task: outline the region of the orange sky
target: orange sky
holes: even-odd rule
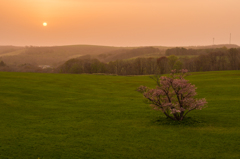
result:
[[[147,46],[151,45],[174,46],[203,45],[211,45],[213,41],[215,37],[215,44],[224,44],[229,43],[230,32],[232,35],[232,43],[240,45],[240,0],[0,0],[0,45],[33,45],[35,46],[81,44],[105,45],[116,46]],[[45,20],[48,24],[47,28],[42,25]]]

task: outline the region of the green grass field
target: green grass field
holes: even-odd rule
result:
[[[37,159],[50,159],[99,158],[127,158],[131,159],[138,158],[158,158],[162,159],[169,158],[177,159],[217,158],[240,158],[240,71],[223,71],[221,72],[207,72],[193,73],[188,78],[191,82],[197,86],[198,97],[207,99],[208,103],[208,107],[200,111],[199,110],[189,113],[187,120],[179,124],[168,120],[159,112],[152,110],[148,105],[143,102],[143,98],[141,94],[135,91],[138,86],[145,85],[152,87],[156,84],[147,76],[134,76],[130,77],[118,76],[94,75],[48,74],[24,73],[8,73],[0,72],[0,159],[18,159],[22,158]]]

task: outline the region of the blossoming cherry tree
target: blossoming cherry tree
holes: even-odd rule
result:
[[[205,106],[207,102],[206,102],[205,98],[201,99],[196,99],[195,96],[197,94],[195,85],[193,85],[187,80],[183,78],[187,75],[188,70],[184,69],[183,69],[178,72],[177,74],[176,70],[172,70],[169,76],[161,76],[160,79],[160,83],[155,89],[151,89],[145,86],[140,86],[138,89],[139,92],[143,93],[144,97],[150,102],[152,107],[156,110],[159,110],[163,112],[167,117],[172,119],[173,120],[182,121],[190,111],[197,109],[201,110]]]

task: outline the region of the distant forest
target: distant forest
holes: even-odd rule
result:
[[[68,51],[71,56],[76,56],[58,64],[56,67],[51,67],[47,65],[43,67],[33,63],[26,63],[18,65],[10,65],[0,58],[0,71],[30,72],[38,72],[61,73],[72,73],[76,74],[87,73],[91,74],[92,73],[112,74],[119,75],[138,75],[161,74],[169,73],[173,69],[187,69],[192,72],[205,71],[235,70],[240,70],[240,48],[229,48],[225,47],[217,48],[202,48],[198,49],[178,47],[165,49],[165,50],[154,47],[123,48],[118,48],[110,47],[106,48],[102,47],[101,50],[96,50],[99,48],[91,48],[86,46],[83,48],[95,53],[82,55],[80,56],[76,54],[76,49],[72,48],[72,52]],[[35,48],[26,48],[25,54],[37,55],[39,56],[45,54],[53,54],[57,55],[56,49],[44,48],[39,49]],[[60,48],[56,48],[63,53],[64,51]],[[61,57],[61,61],[65,57],[66,59],[67,55]],[[2,54],[6,52],[6,50],[2,50]],[[43,59],[47,60],[47,55]],[[13,48],[4,48],[8,50]]]
[[[229,49],[224,48],[222,49],[217,49],[213,52],[207,53],[208,52],[202,53],[198,56],[194,57],[182,56],[179,57],[173,54],[169,56],[163,56],[159,58],[139,58],[128,60],[118,60],[112,61],[108,63],[101,62],[97,59],[85,58],[78,58],[69,60],[55,70],[56,72],[61,73],[101,73],[123,75],[139,75],[158,74],[162,74],[169,73],[173,69],[187,69],[192,72],[205,71],[233,70],[240,70],[240,49],[233,49],[235,48]]]

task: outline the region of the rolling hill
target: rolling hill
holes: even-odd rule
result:
[[[171,47],[156,46],[148,47],[119,47],[107,46],[85,45],[70,45],[68,46],[62,46],[40,47],[27,47],[5,46],[0,46],[0,60],[5,62],[8,65],[15,65],[30,64],[38,66],[39,65],[49,65],[52,67],[57,67],[65,62],[70,59],[79,57],[87,55],[100,60],[100,61],[107,62],[114,60],[121,59],[127,59],[141,57],[159,57],[164,55],[166,49],[171,48]],[[229,48],[234,47],[239,47],[236,45],[230,45],[226,44],[226,45],[199,46],[189,47],[185,47],[188,48],[197,49],[218,48],[225,47]]]

